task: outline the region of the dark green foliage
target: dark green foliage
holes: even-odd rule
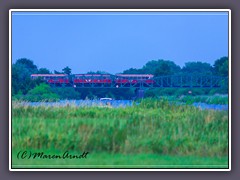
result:
[[[230,84],[228,77],[228,58],[222,58],[217,62],[216,60],[215,65],[217,66],[215,66],[214,71],[215,75],[220,76],[225,76],[226,80],[226,82],[222,81],[221,84],[222,82],[222,88],[216,89],[212,89],[209,93],[210,95],[219,94],[228,94],[229,90],[229,82]],[[219,65],[217,65],[216,64],[220,64],[218,63],[221,62],[222,60],[222,66],[221,66],[217,68],[215,68]],[[216,69],[220,68],[219,69],[219,70]]]
[[[21,94],[25,94],[31,89],[35,87],[38,82],[39,81],[32,81],[30,75],[38,72],[37,66],[33,64],[33,61],[25,58],[24,58],[17,60],[15,64],[12,65],[12,95]]]
[[[71,75],[71,67],[70,69],[67,65],[65,68],[64,67],[60,73],[60,71],[54,70],[54,74],[64,74]]]
[[[176,65],[173,61],[165,60],[159,59],[161,60],[154,60],[147,62],[145,66],[142,68],[145,73],[152,74],[156,76],[165,75],[169,75],[176,74],[181,70],[180,66]]]
[[[42,84],[38,85],[34,88],[30,90],[27,94],[28,95],[22,96],[20,96],[21,101],[22,100],[35,102],[40,101],[55,101],[59,100],[59,96],[57,94],[53,93],[53,92],[50,86],[44,83],[40,83]]]
[[[186,74],[202,74],[211,75],[213,71],[213,70],[212,66],[208,63],[198,62],[187,62],[186,64],[185,62],[185,66],[182,68],[182,72]]]
[[[229,62],[228,61],[228,57],[223,57],[215,61],[214,66],[213,64],[214,69],[214,73],[217,75],[228,76],[228,71],[229,67],[228,66]]]
[[[19,66],[17,65],[25,66],[23,67],[27,69],[31,72],[29,73],[36,73],[37,71],[37,67],[38,66],[34,65],[33,61],[26,58],[20,58],[22,59],[18,59],[15,64],[15,65]]]
[[[68,66],[62,69],[62,70],[64,74],[66,74],[70,75],[71,73],[71,68],[69,68]]]
[[[54,74],[63,74],[63,72],[61,72],[54,70]]]
[[[58,95],[60,99],[77,99],[75,100],[81,99],[81,94],[72,87],[64,87],[60,88],[54,87],[56,88],[52,88],[52,92],[53,92]]]
[[[51,74],[50,70],[49,70],[46,68],[41,68],[38,70],[38,74]]]
[[[108,72],[104,71],[91,71],[87,72],[87,74],[110,74]]]
[[[163,59],[159,60],[153,60],[146,63],[141,69],[131,68],[122,72],[125,74],[152,74],[156,76],[166,75],[170,75],[177,74],[181,70],[180,66],[178,66],[172,61],[166,60],[162,60]]]
[[[52,93],[51,88],[50,86],[44,83],[41,84],[37,86],[33,89],[29,91],[29,94],[34,95],[40,95],[50,93]]]
[[[159,67],[156,69],[154,74],[155,76],[159,76],[170,75],[174,73],[173,71],[172,73],[170,66],[166,63],[161,63]]]
[[[80,99],[97,99],[107,97],[107,98],[120,99],[132,99],[135,95],[134,89],[117,89],[99,88],[95,89],[89,88],[90,89],[87,88],[83,89],[79,89],[75,90],[77,91],[81,94]]]
[[[146,74],[142,69],[130,68],[130,69],[123,71],[123,74]]]

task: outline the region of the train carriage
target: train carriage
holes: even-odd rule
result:
[[[110,86],[112,82],[112,79],[110,74],[75,74],[73,80],[74,85],[77,86],[92,87],[92,86],[96,87],[101,86]]]
[[[56,86],[66,85],[76,87],[140,87],[144,86],[145,87],[152,87],[154,83],[153,77],[155,77],[151,74],[116,74],[115,76],[110,74],[77,74],[69,76],[70,75],[64,74],[32,74],[30,78],[35,79],[40,78],[46,82],[51,85],[58,85]]]
[[[51,85],[56,85],[69,84],[69,78],[67,74],[32,74],[31,76],[31,80],[32,78],[33,80],[39,78],[48,83]]]
[[[154,82],[153,77],[155,76],[151,74],[116,74],[115,77],[115,83],[119,86],[127,86],[125,87],[132,86],[136,87],[143,86],[152,86]]]

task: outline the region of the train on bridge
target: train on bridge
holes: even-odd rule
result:
[[[108,74],[80,74],[70,75],[70,76],[66,74],[32,74],[30,78],[35,79],[39,78],[51,85],[60,86],[64,85],[69,86],[73,85],[73,87],[80,87],[78,86],[91,87],[94,83],[94,86],[102,86],[107,87],[112,85],[114,83],[115,87],[119,87],[124,84],[124,86],[136,86],[142,83],[147,84],[149,85],[154,83],[153,79],[154,75],[150,74],[118,74],[114,75]]]
[[[133,87],[140,88],[138,87],[166,88],[170,87],[181,88],[218,88],[222,87],[228,83],[228,79],[227,77],[199,75],[183,75],[161,76],[156,77],[151,74],[117,74],[113,75],[109,74],[76,74],[72,75],[62,74],[32,74],[31,77],[33,79],[40,79],[52,86],[59,87],[67,86],[77,88],[126,88]]]

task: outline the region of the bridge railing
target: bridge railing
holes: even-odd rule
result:
[[[179,76],[166,76],[158,77],[154,78],[154,87],[165,88],[219,88],[225,86],[223,85],[228,83],[227,82],[228,78],[219,76],[209,76],[201,75],[203,76],[191,75],[181,75]]]
[[[47,81],[50,85],[58,87],[67,86],[78,88],[221,88],[228,85],[228,77],[205,75],[182,75],[162,76],[146,79],[123,78],[120,78],[116,76],[108,74],[90,75],[92,74],[79,74],[77,75],[72,75],[67,77],[68,81],[51,81]]]

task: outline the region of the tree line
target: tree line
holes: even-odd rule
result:
[[[146,63],[143,67],[139,69],[133,68],[123,71],[124,74],[152,74],[156,76],[173,75],[192,74],[213,75],[224,76],[228,76],[228,57],[223,57],[215,61],[213,66],[212,67],[209,63],[201,62],[187,62],[182,68],[178,65],[176,65],[173,61],[160,59],[161,60],[152,60]]]
[[[75,89],[71,87],[59,88],[52,88],[48,85],[44,83],[41,79],[32,80],[30,74],[59,74],[63,73],[66,74],[71,75],[71,68],[67,66],[60,71],[55,70],[52,72],[46,68],[38,68],[32,60],[25,58],[21,58],[12,64],[12,94],[14,99],[19,99],[33,101],[37,101],[45,99],[51,100],[64,99],[93,99],[103,97],[109,97],[117,99],[129,99],[134,96],[134,89],[91,89]],[[188,75],[192,74],[207,75],[228,76],[228,57],[221,57],[214,62],[213,67],[211,64],[203,62],[187,62],[182,68],[178,65],[176,65],[173,61],[160,59],[158,60],[152,60],[146,63],[143,67],[139,69],[133,68],[128,69],[119,73],[128,74],[153,74],[154,76],[175,75]],[[146,97],[157,97],[160,95],[178,95],[185,94],[190,89],[151,89],[146,92]],[[193,95],[204,94],[208,94],[221,93],[225,94],[228,93],[228,87],[221,89],[193,89]],[[101,71],[89,71],[88,74],[108,74],[107,72]]]

